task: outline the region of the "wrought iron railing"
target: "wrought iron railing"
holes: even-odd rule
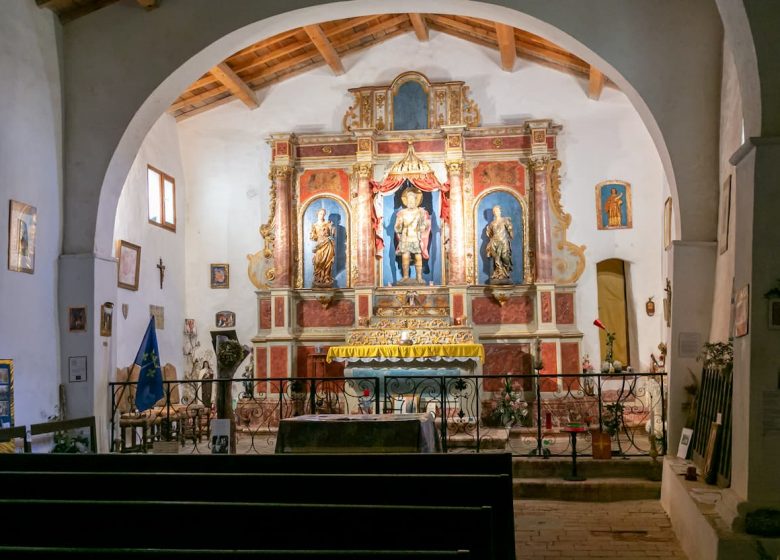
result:
[[[216,417],[216,392],[232,383],[233,407],[239,453],[273,453],[279,420],[304,414],[433,413],[442,438],[442,448],[448,452],[507,450],[516,455],[565,456],[571,454],[570,439],[560,430],[573,421],[589,428],[578,440],[577,453],[587,456],[592,454],[591,431],[610,432],[614,455],[641,456],[665,453],[666,429],[665,374],[621,373],[617,374],[527,374],[446,376],[425,375],[330,378],[293,378],[281,377],[232,380],[164,381],[164,398],[153,409],[140,413],[133,411],[134,382],[110,383],[110,394],[112,405],[111,438],[113,451],[146,451],[154,441],[178,441],[184,450],[195,453],[209,452],[209,421]],[[506,414],[501,413],[513,403],[526,414],[505,425]],[[651,443],[650,432],[654,432],[656,444]]]
[[[714,459],[717,463],[717,485],[725,487],[730,484],[731,474],[732,420],[733,382],[733,373],[730,369],[703,369],[701,386],[697,400],[697,408],[691,445],[693,449],[693,458],[696,463],[703,466],[705,459],[709,439],[711,424],[719,421],[721,425],[717,450],[713,450]]]

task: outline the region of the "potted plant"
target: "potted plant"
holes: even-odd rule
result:
[[[605,412],[603,416],[603,424],[604,430],[610,437],[614,437],[617,443],[617,450],[619,454],[622,454],[622,450],[620,442],[620,432],[623,422],[624,405],[618,401],[605,405]]]

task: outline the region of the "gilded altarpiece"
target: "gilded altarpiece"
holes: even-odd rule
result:
[[[422,74],[406,71],[389,84],[351,89],[352,102],[343,118],[343,132],[328,134],[281,133],[268,139],[272,150],[270,219],[259,227],[260,249],[249,257],[249,277],[258,289],[258,331],[254,343],[257,376],[312,376],[309,355],[343,344],[395,344],[405,336],[424,341],[483,344],[486,358],[469,371],[488,374],[530,373],[530,343],[540,338],[545,372],[551,375],[543,390],[556,390],[556,373],[579,373],[581,333],[576,329],[575,284],[585,268],[585,248],[567,239],[571,216],[565,212],[560,185],[557,137],[562,127],[545,118],[510,126],[482,126],[478,106],[464,81],[432,82]],[[403,244],[404,229],[396,224],[402,211],[418,216],[422,241],[414,248]],[[343,364],[330,363],[325,370],[330,377],[343,375]]]

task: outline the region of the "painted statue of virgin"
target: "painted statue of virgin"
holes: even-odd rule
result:
[[[313,287],[331,287],[333,284],[333,276],[332,271],[335,258],[335,241],[334,243],[335,229],[333,223],[325,219],[326,213],[326,208],[320,208],[317,213],[317,221],[312,224],[310,235],[310,239],[315,241],[312,258],[314,271]]]

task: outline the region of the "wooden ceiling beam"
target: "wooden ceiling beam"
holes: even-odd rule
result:
[[[404,14],[385,20],[371,26],[361,31],[348,35],[343,39],[337,42],[335,47],[340,48],[360,40],[369,35],[374,35],[396,26],[406,23],[408,24],[408,17]]]
[[[495,23],[495,30],[500,54],[501,66],[504,71],[513,72],[517,55],[516,50],[516,45],[514,31],[513,27],[500,23]]]
[[[319,25],[308,25],[303,28],[316,48],[336,76],[344,74],[344,68],[340,58],[336,50]]]
[[[353,30],[357,26],[365,24],[380,17],[380,15],[374,15],[370,16],[363,16],[349,19],[341,24],[323,30],[326,36],[330,38],[334,36],[349,30]]]
[[[259,104],[253,91],[226,63],[222,62],[215,67],[210,71],[231,93],[242,101],[245,105],[251,109],[257,108]]]
[[[593,100],[597,100],[600,98],[604,85],[604,75],[598,69],[591,65],[590,67],[589,74],[588,97]]]
[[[410,13],[409,18],[413,28],[418,40],[422,42],[428,41],[429,37],[428,28],[425,21],[424,15],[419,13]]]

